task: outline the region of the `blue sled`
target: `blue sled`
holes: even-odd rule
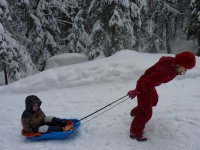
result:
[[[74,123],[74,129],[69,131],[61,132],[53,132],[42,134],[42,136],[27,137],[28,139],[37,140],[35,141],[42,140],[57,139],[64,139],[66,138],[72,133],[76,130],[78,129],[78,128],[81,124],[80,120],[76,119],[65,119],[68,120],[72,120]]]

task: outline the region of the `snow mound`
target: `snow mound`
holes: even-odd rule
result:
[[[63,54],[57,55],[53,57],[52,57],[47,60],[45,70],[53,68],[57,68],[58,67],[70,65],[84,62],[88,61],[88,59],[86,55],[75,53],[66,53],[68,54]]]
[[[6,92],[21,93],[44,91],[55,89],[69,88],[97,84],[111,83],[136,81],[145,71],[148,68],[154,64],[163,56],[173,56],[175,55],[163,54],[155,54],[141,53],[129,50],[123,50],[110,57],[99,59],[82,63],[60,67],[58,68],[49,69],[29,77],[20,80],[5,86],[0,87],[0,93]],[[184,77],[182,76],[175,78],[175,80],[186,80],[186,78],[198,78],[200,73],[199,70],[200,70],[199,66],[196,66],[195,69],[190,69]],[[199,60],[197,56],[197,65]]]

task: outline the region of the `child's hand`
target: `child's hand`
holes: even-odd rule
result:
[[[139,94],[141,94],[136,90],[132,90],[130,91],[126,94],[130,97],[129,98],[133,99],[134,98]]]

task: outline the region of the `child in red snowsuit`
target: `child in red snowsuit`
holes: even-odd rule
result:
[[[130,115],[135,117],[134,118],[130,128],[130,138],[136,139],[138,141],[144,141],[148,140],[144,137],[142,135],[146,123],[151,119],[152,115],[152,107],[157,105],[158,99],[158,95],[156,91],[155,87],[168,82],[175,78],[178,75],[183,75],[186,73],[187,69],[189,69],[193,68],[196,64],[196,59],[194,54],[190,52],[183,52],[178,54],[174,57],[161,57],[159,61],[151,67],[145,71],[145,73],[141,76],[137,82],[136,87],[134,90],[129,91],[127,95],[132,99],[136,97],[137,95],[137,98],[138,106],[132,109]]]

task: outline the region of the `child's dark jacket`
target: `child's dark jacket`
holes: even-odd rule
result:
[[[39,110],[36,112],[32,113],[26,109],[23,113],[21,119],[22,125],[24,130],[28,133],[33,133],[32,128],[33,128],[42,124],[44,117],[46,117],[42,110],[41,109],[40,107]]]

